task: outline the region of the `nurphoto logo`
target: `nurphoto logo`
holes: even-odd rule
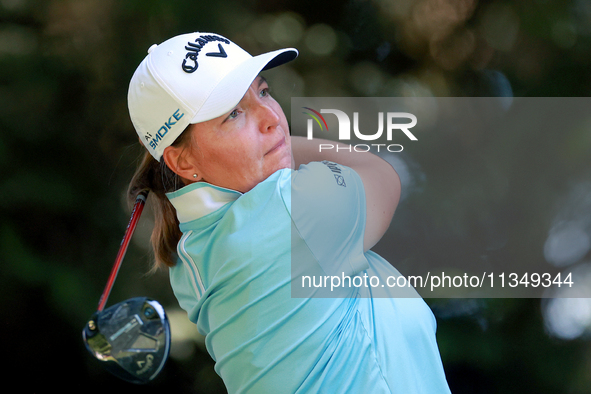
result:
[[[360,131],[359,122],[359,112],[353,112],[353,133],[356,138],[363,141],[375,141],[382,137],[384,133],[384,123],[386,123],[386,138],[388,142],[391,142],[395,133],[399,131],[412,141],[418,140],[415,136],[409,129],[413,128],[417,123],[417,119],[415,115],[405,112],[387,112],[384,116],[384,112],[378,112],[378,130],[372,134],[365,134]],[[328,126],[323,114],[332,114],[336,116],[338,124],[338,137],[339,141],[347,142],[351,140],[351,121],[348,115],[343,111],[336,109],[321,109],[318,111],[308,107],[301,107],[310,112],[302,112],[310,117],[307,121],[307,140],[313,140],[314,124],[317,124],[321,131],[329,131]],[[326,150],[336,149],[336,151],[342,150],[362,152],[370,151],[373,146],[379,151],[384,148],[390,152],[401,152],[404,146],[396,144],[370,143],[372,144],[358,144],[345,147],[332,144],[319,144],[319,151]]]

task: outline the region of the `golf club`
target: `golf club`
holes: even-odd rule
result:
[[[169,322],[163,307],[157,301],[144,297],[131,298],[108,308],[104,309],[125,254],[146,202],[148,191],[142,191],[137,196],[130,219],[107,283],[100,298],[97,310],[91,317],[83,330],[82,336],[88,351],[97,359],[103,362],[106,369],[123,380],[138,384],[147,383],[155,378],[162,369],[168,357],[171,337]]]

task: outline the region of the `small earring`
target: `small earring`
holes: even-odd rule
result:
[[[197,174],[193,174],[193,178],[197,179],[195,178],[197,178]]]

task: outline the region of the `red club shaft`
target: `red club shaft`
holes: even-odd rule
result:
[[[148,191],[143,191],[138,194],[134,205],[129,223],[127,227],[111,272],[106,285],[99,301],[98,312],[103,311],[114,283],[117,276],[131,239],[143,210],[148,195]]]

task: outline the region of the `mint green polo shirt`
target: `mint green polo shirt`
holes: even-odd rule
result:
[[[295,171],[288,169],[278,171],[245,194],[201,182],[194,183],[167,195],[176,210],[183,235],[178,245],[178,262],[170,271],[171,284],[179,303],[204,336],[207,350],[215,362],[215,370],[221,377],[230,393],[415,393],[430,394],[449,393],[435,337],[435,318],[421,298],[372,297],[374,289],[353,287],[343,290],[345,297],[292,297],[292,275],[312,266],[329,275],[376,275],[382,278],[399,274],[389,263],[375,253],[362,251],[365,225],[365,194],[360,177],[350,168],[327,162],[313,162]]]

